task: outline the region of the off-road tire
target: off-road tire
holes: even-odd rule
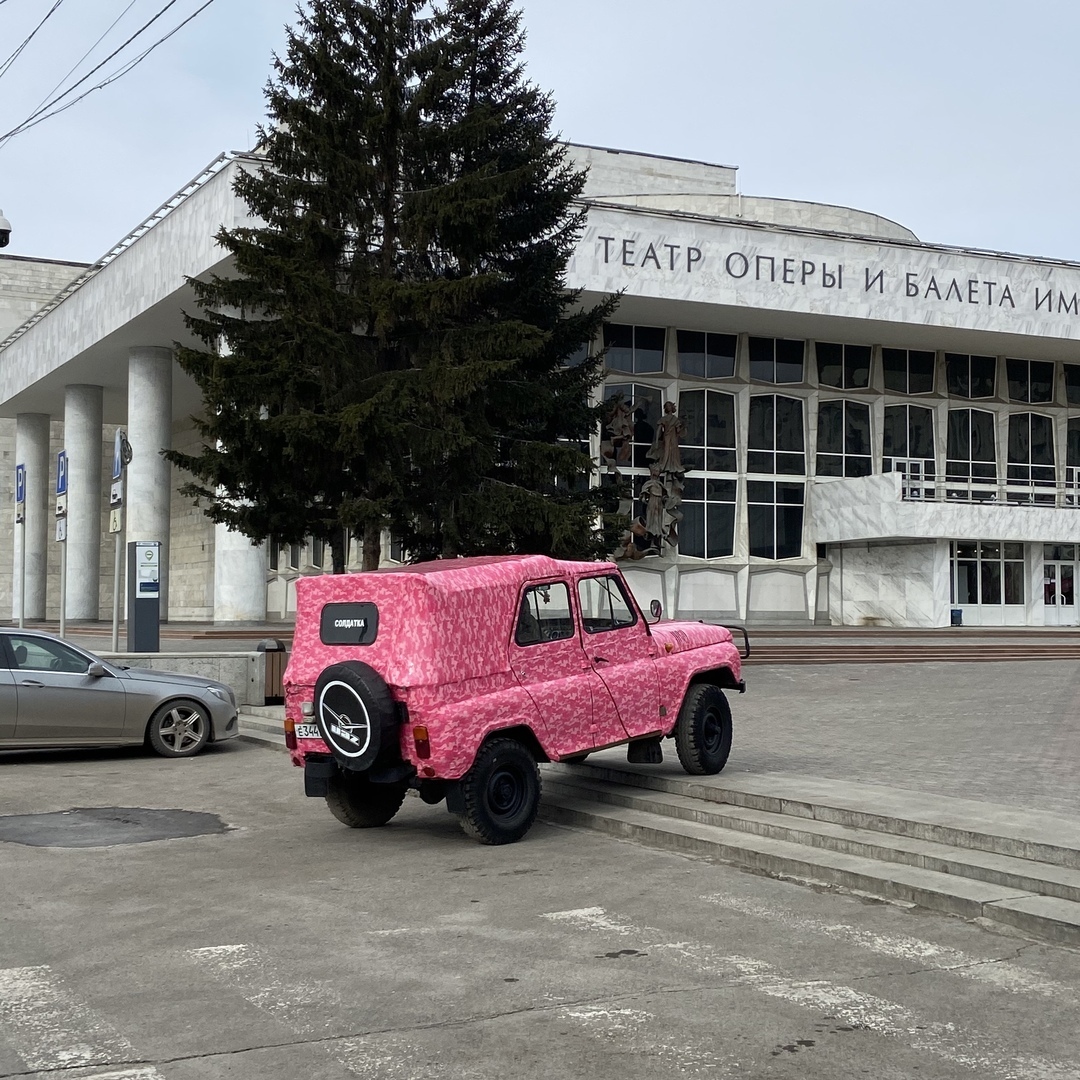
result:
[[[211,719],[206,707],[192,700],[179,700],[164,703],[152,715],[146,729],[146,742],[156,754],[169,758],[189,757],[199,753],[209,741],[211,732]]]
[[[332,814],[341,822],[351,828],[369,828],[385,826],[396,814],[404,801],[409,786],[407,781],[387,784],[375,784],[363,777],[346,773],[330,778],[326,803]]]
[[[693,775],[711,775],[721,772],[727,761],[732,743],[732,719],[729,705],[723,692],[712,684],[700,683],[691,686],[686,693],[674,730],[675,743],[680,763],[686,772]]]
[[[331,665],[321,672],[315,686],[315,719],[321,734],[340,766],[344,769],[361,773],[371,769],[380,758],[385,762],[399,756],[399,733],[396,707],[386,683],[374,669],[359,661],[347,661]],[[327,729],[330,717],[324,715],[323,704],[324,690],[337,683],[334,693],[344,692],[353,720],[366,719],[367,745],[359,755],[351,756],[343,752]]]
[[[541,777],[535,757],[519,742],[510,738],[492,738],[483,744],[471,768],[461,780],[461,792],[465,808],[461,820],[462,826],[467,835],[483,844],[496,845],[511,843],[521,839],[528,831],[536,818],[541,798]]]

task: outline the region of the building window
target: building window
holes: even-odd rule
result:
[[[709,333],[695,331],[677,330],[677,347],[679,370],[681,376],[711,379],[729,378],[734,376],[737,342],[737,335]]]
[[[1056,484],[1053,427],[1052,420],[1048,417],[1036,414],[1015,414],[1009,416],[1007,478],[1010,485],[1015,483],[1027,487],[1045,487],[1054,488]],[[1037,502],[1054,502],[1054,493],[1033,493],[1031,499]],[[1009,499],[1015,498],[1015,493],[1010,493]]]
[[[317,568],[323,569],[326,551],[326,544],[324,540],[316,538],[311,539],[310,554],[310,559],[311,565]]]
[[[801,553],[804,493],[805,485],[800,482],[747,481],[749,555],[769,559],[787,559],[799,557]]]
[[[611,383],[604,386],[604,400],[609,401],[617,398],[630,412],[627,422],[632,429],[630,440],[622,445],[616,452],[617,465],[648,469],[650,464],[647,455],[654,441],[657,424],[662,413],[662,392],[660,388],[636,383]]]
[[[931,351],[926,351],[885,348],[881,351],[885,390],[905,394],[925,394],[934,392],[934,380],[935,354]]]
[[[883,452],[883,470],[887,472],[897,468],[908,473],[907,462],[917,462],[923,476],[932,478],[935,474],[935,456],[933,414],[931,409],[918,406],[900,405],[886,407],[884,411]]]
[[[780,339],[750,337],[749,342],[750,376],[752,380],[771,383],[800,383],[804,381],[804,357],[805,345],[803,341]]]
[[[580,366],[588,359],[590,352],[590,347],[589,343],[584,343],[579,346],[568,356],[563,361],[563,365],[568,368]]]
[[[622,324],[604,324],[605,363],[608,369],[636,374],[662,372],[664,368],[665,329],[661,327],[634,326]]]
[[[775,395],[753,396],[750,401],[747,468],[748,472],[790,475],[805,475],[803,405],[802,400]]]
[[[868,404],[851,401],[826,401],[819,404],[816,470],[818,476],[857,477],[871,475],[871,462],[870,413]]]
[[[679,527],[679,554],[699,558],[714,558],[730,556],[734,553],[734,538],[736,491],[736,480],[728,478],[703,478],[689,477],[684,480],[681,509],[684,515]]]
[[[995,418],[992,413],[976,410],[949,410],[948,419],[946,477],[948,483],[991,485],[997,483],[994,429]],[[974,498],[991,498],[992,492],[972,492]]]
[[[1067,458],[1066,462],[1067,468],[1080,470],[1080,417],[1072,417],[1067,420]],[[1069,476],[1070,481],[1074,478],[1071,472]]]
[[[1024,544],[995,541],[958,541],[951,544],[952,579],[951,603],[961,605],[1024,605],[1025,599]]]
[[[819,342],[815,346],[819,383],[826,386],[844,389],[858,389],[868,387],[871,361],[871,350],[870,346],[836,344]]]
[[[1071,405],[1080,405],[1080,366],[1065,364],[1064,369],[1066,396],[1067,403]]]
[[[679,413],[685,423],[685,433],[682,439],[681,458],[687,469],[726,472],[737,472],[736,453],[735,401],[733,395],[709,390],[681,391],[679,398]]]
[[[1053,400],[1053,388],[1054,366],[1052,362],[1040,362],[1015,359],[1006,360],[1009,396],[1012,401],[1027,403],[1047,403]]]
[[[996,359],[994,357],[947,353],[945,356],[948,392],[950,396],[973,399],[994,397]]]
[[[295,570],[300,570],[302,563],[302,559],[303,545],[297,543],[293,543],[288,546],[288,568]]]

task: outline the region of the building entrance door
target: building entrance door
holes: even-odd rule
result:
[[[1076,579],[1076,568],[1074,559],[1064,560],[1060,558],[1045,561],[1043,581],[1044,597],[1044,623],[1049,626],[1078,626],[1078,617],[1074,587]],[[1062,555],[1074,554],[1074,548],[1070,545],[1055,545],[1053,554]]]

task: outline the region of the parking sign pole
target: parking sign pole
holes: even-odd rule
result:
[[[124,511],[123,487],[125,464],[125,446],[130,460],[130,447],[125,445],[127,441],[124,431],[118,428],[114,437],[114,451],[112,475],[113,482],[110,491],[110,531],[114,536],[114,567],[113,590],[112,635],[111,649],[113,653],[119,652],[119,632],[120,610],[122,538]]]
[[[112,643],[111,648],[114,653],[119,651],[119,628],[121,557],[122,551],[121,532],[114,532],[114,580],[112,626]]]
[[[25,595],[26,573],[26,524],[24,515],[20,525],[20,598],[18,627],[23,630],[25,624]]]

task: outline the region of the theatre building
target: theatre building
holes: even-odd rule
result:
[[[911,231],[877,214],[841,207],[740,194],[734,168],[575,145],[572,155],[589,169],[587,222],[567,277],[590,300],[621,290],[617,320],[604,329],[607,371],[601,393],[629,402],[634,417],[631,460],[622,468],[640,491],[663,404],[674,402],[685,426],[680,453],[686,471],[677,549],[623,564],[642,604],[659,597],[669,615],[765,624],[1068,626],[1079,622],[1074,588],[1080,565],[1080,263],[923,243]],[[67,616],[94,619],[111,612],[112,562],[108,499],[114,428],[124,426],[135,454],[127,471],[125,539],[162,542],[162,603],[171,620],[292,619],[297,577],[324,572],[330,557],[322,544],[258,547],[212,523],[176,491],[183,479],[156,451],[198,442],[189,417],[201,407],[197,389],[172,360],[174,343],[187,340],[181,312],[196,306],[184,278],[229,269],[213,235],[248,220],[231,187],[237,170],[255,167],[254,159],[224,155],[0,344],[0,499],[0,604],[34,619],[58,614],[58,553],[51,521],[57,449],[68,451]],[[15,527],[14,464],[26,465],[25,526]]]

